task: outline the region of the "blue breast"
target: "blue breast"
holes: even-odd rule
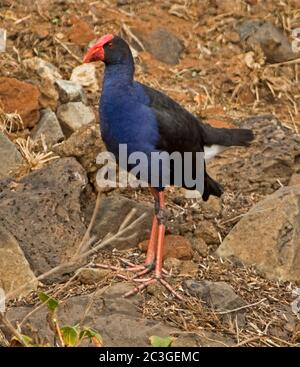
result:
[[[128,155],[136,151],[140,151],[148,154],[155,150],[159,137],[158,128],[155,115],[148,105],[149,100],[142,87],[137,83],[123,83],[120,81],[109,80],[104,82],[99,108],[101,125],[101,134],[108,151],[112,152],[118,159],[119,144],[127,144]]]

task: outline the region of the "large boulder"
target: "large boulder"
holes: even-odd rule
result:
[[[86,230],[86,226],[83,222],[81,208],[81,192],[87,184],[86,173],[80,164],[73,158],[63,158],[52,162],[44,168],[33,172],[17,181],[9,180],[0,180],[1,195],[0,200],[0,222],[17,240],[35,275],[39,275],[64,262],[70,258],[79,244]]]
[[[254,265],[269,277],[281,280],[294,281],[300,281],[300,185],[281,188],[273,194],[268,196],[252,208],[238,223],[231,231],[217,250],[217,254],[222,257],[231,257],[239,259],[247,264]]]

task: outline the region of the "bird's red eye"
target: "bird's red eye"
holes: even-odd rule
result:
[[[114,44],[110,43],[108,44],[109,48],[112,48],[114,46],[112,45]]]

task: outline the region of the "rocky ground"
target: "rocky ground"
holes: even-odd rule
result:
[[[0,284],[7,296],[7,310],[0,320],[0,343],[4,346],[12,344],[11,337],[21,334],[32,337],[31,343],[52,345],[60,342],[49,321],[47,308],[39,299],[38,294],[43,291],[60,302],[57,313],[60,324],[89,326],[101,333],[104,346],[150,346],[150,336],[173,336],[172,346],[297,346],[300,342],[299,288],[300,284],[300,207],[299,68],[300,55],[291,48],[291,31],[300,26],[300,1],[218,0],[192,1],[89,1],[65,0],[35,2],[0,0],[0,27],[7,32],[6,52],[0,53],[0,195]],[[214,126],[253,128],[256,138],[249,149],[230,149],[208,164],[209,173],[225,186],[225,193],[221,199],[212,198],[206,204],[199,199],[185,199],[184,190],[172,188],[167,190],[167,207],[170,214],[164,256],[171,283],[183,297],[183,301],[177,300],[157,285],[127,300],[120,296],[132,288],[132,282],[117,278],[115,271],[98,268],[97,263],[120,265],[121,256],[136,264],[143,261],[153,210],[151,198],[145,189],[113,189],[98,195],[95,178],[99,166],[96,162],[97,154],[105,150],[99,134],[97,104],[104,66],[80,63],[84,52],[97,36],[110,32],[121,34],[130,44],[134,52],[137,79],[163,91]]]

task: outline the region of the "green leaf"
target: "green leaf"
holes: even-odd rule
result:
[[[58,306],[59,302],[55,299],[51,297],[45,293],[44,292],[40,292],[38,295],[39,298],[41,302],[46,303],[47,303],[48,309],[52,311],[56,311],[55,310]]]
[[[27,346],[31,345],[33,341],[33,339],[26,335],[22,334],[20,334],[22,338],[22,340],[20,340],[15,336],[13,336],[11,340],[12,342],[15,341],[21,344],[25,344]]]
[[[86,328],[82,330],[79,335],[79,339],[82,340],[85,338],[87,338],[97,346],[102,346],[103,344],[103,339],[101,335],[96,331],[90,328]]]
[[[153,347],[170,347],[172,343],[176,338],[172,337],[166,337],[152,336],[148,339],[150,339],[150,342]]]
[[[66,326],[62,326],[60,329],[62,334],[63,340],[66,346],[68,346],[73,347],[77,345],[78,341],[78,337],[79,337],[77,328],[76,327]]]

